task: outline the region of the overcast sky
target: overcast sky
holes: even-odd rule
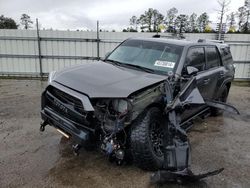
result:
[[[167,10],[175,6],[179,11],[179,13],[190,14],[194,12],[198,14],[198,15],[204,12],[208,13],[211,21],[216,22],[217,20],[217,15],[216,11],[219,7],[217,0],[144,0],[0,0],[0,15],[3,14],[4,16],[11,17],[19,23],[21,14],[26,13],[31,16],[32,20],[35,21],[35,18],[38,18],[42,27],[48,29],[50,28],[63,30],[68,29],[73,30],[80,29],[80,30],[84,29],[96,30],[96,20],[99,20],[101,29],[109,30],[114,29],[118,31],[129,26],[129,20],[132,15],[138,16],[149,8],[157,9],[164,15],[166,15]],[[244,5],[244,0],[231,0],[230,11],[236,11],[239,7]]]

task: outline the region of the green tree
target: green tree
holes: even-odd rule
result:
[[[174,25],[174,21],[178,12],[178,10],[174,7],[172,8],[167,11],[167,15],[165,21],[165,22],[167,26],[167,31],[170,32],[174,32],[175,30]]]
[[[199,16],[197,20],[198,26],[200,32],[204,32],[206,28],[206,26],[210,23],[209,18],[209,17],[205,11],[204,13],[203,13]]]
[[[244,25],[243,26],[243,32],[247,32],[247,34],[250,30],[249,17],[250,19],[250,0],[245,0],[245,5],[243,5],[247,8],[245,8],[246,10],[246,14],[245,12],[246,16],[246,21]]]
[[[244,24],[246,20],[246,7],[244,6],[240,7],[239,6],[237,14],[238,16],[238,30],[241,31],[242,31],[242,27]]]
[[[146,16],[143,14],[141,16],[140,14],[139,23],[141,26],[142,27],[140,27],[143,32],[145,31],[143,30],[149,27],[147,24]]]
[[[21,25],[23,25],[25,30],[26,29],[32,28],[32,26],[30,26],[34,23],[33,22],[30,17],[30,16],[26,14],[22,14],[20,19],[21,21]]]
[[[14,20],[12,18],[4,17],[4,15],[1,15],[0,18],[0,29],[17,29],[18,27],[18,26]]]
[[[153,12],[153,31],[155,32],[160,30],[159,27],[164,21],[164,17],[158,10],[154,9]]]
[[[229,31],[227,32],[233,33],[231,32],[235,32],[236,28],[235,24],[236,24],[235,18],[235,14],[236,13],[232,12],[227,16],[228,21],[229,21],[228,25],[229,27]]]
[[[147,28],[149,32],[152,32],[152,25],[153,13],[153,9],[151,8],[149,8],[147,12],[146,10],[144,14],[140,16],[140,23],[145,27],[143,28]]]
[[[175,28],[179,30],[179,33],[182,33],[188,30],[188,19],[189,19],[188,15],[182,14],[181,14],[177,16],[175,20]]]
[[[136,16],[132,16],[130,19],[130,21],[129,21],[131,26],[134,28],[132,29],[137,31],[138,29],[139,20]]]
[[[189,22],[188,20],[189,24],[189,32],[197,32],[198,31],[197,24],[197,14],[196,13],[192,13],[189,18]]]
[[[139,19],[139,23],[141,24],[141,28],[142,30],[146,28],[149,32],[153,32],[154,30],[154,32],[158,30],[158,26],[162,23],[163,23],[164,17],[158,10],[151,8],[148,9],[148,10],[144,12],[145,13],[141,15]]]

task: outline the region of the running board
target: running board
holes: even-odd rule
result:
[[[180,124],[181,127],[187,131],[191,128],[192,128],[193,124],[192,122],[190,125],[189,121],[190,122],[197,117],[201,115],[207,113],[205,112],[210,113],[206,111],[209,111],[209,107],[207,107],[201,111],[190,118],[189,118]]]

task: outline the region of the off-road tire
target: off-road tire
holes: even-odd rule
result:
[[[218,98],[217,97],[217,101],[226,102],[227,102],[228,94],[229,90],[227,86],[225,84],[223,87],[222,85],[221,91]],[[211,108],[211,115],[213,116],[217,116],[222,115],[224,111],[220,109],[212,107]]]
[[[152,121],[157,121],[161,126],[162,124],[162,118],[163,120],[162,111],[158,108],[156,107],[152,107],[140,115],[132,125],[131,134],[131,151],[133,156],[134,164],[138,166],[140,168],[144,170],[154,171],[162,167],[163,159],[163,155],[160,157],[155,154],[150,137],[150,124],[154,122]]]

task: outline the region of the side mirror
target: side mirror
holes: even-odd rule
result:
[[[191,66],[187,66],[186,69],[187,74],[190,75],[195,75],[199,70],[195,67]]]

